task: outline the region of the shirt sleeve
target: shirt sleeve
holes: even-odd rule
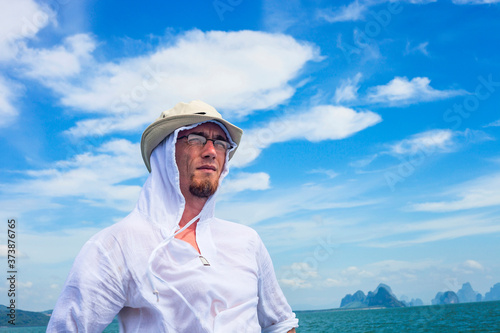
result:
[[[293,328],[298,327],[298,320],[287,302],[285,297],[280,287],[276,278],[272,262],[267,250],[261,240],[260,243],[260,250],[258,251],[259,271],[259,289],[258,314],[259,322],[263,332],[273,332],[280,333],[287,332]]]
[[[125,304],[126,299],[123,281],[123,276],[125,271],[125,263],[118,243],[113,238],[104,244],[91,238],[84,246],[77,257],[66,281],[61,294],[52,313],[47,332],[99,332],[103,331]]]

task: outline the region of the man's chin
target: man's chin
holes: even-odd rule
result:
[[[189,188],[191,194],[197,197],[203,198],[207,198],[214,194],[216,191],[218,186],[217,182],[212,181],[208,179],[204,179],[206,180],[198,181],[192,181]]]

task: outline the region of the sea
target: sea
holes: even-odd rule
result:
[[[298,333],[349,332],[438,332],[495,332],[500,333],[500,301],[484,302],[413,307],[385,309],[365,309],[341,310],[337,309],[314,311],[297,311],[296,314],[299,319]],[[33,333],[40,333],[45,332],[46,327],[20,327],[18,328],[0,328],[0,332]],[[118,324],[113,323],[103,332],[108,333],[118,332]]]

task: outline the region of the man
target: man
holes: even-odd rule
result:
[[[47,332],[101,332],[118,313],[121,332],[295,332],[298,323],[277,282],[271,260],[266,249],[255,231],[245,226],[214,218],[215,195],[219,185],[228,172],[228,161],[233,156],[242,134],[242,130],[224,120],[214,108],[200,101],[179,104],[164,113],[144,131],[141,142],[142,156],[150,174],[142,190],[136,207],[124,220],[98,233],[86,243],[77,257],[53,312]]]

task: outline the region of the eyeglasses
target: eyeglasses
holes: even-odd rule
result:
[[[201,135],[195,134],[191,134],[179,137],[178,140],[185,138],[187,138],[187,143],[191,146],[201,147],[205,145],[208,141],[212,141],[213,145],[216,150],[221,152],[225,152],[232,147],[230,143],[226,141],[217,139],[209,139]]]

